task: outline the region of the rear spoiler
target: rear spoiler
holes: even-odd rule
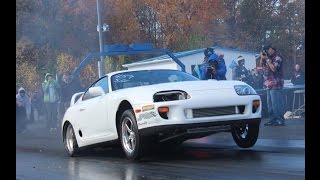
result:
[[[75,93],[72,97],[70,102],[70,106],[73,106],[81,96],[82,96],[84,92],[77,92],[79,93]]]

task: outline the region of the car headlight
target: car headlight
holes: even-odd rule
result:
[[[235,85],[234,88],[237,94],[240,95],[254,95],[258,94],[256,92],[251,86],[247,85]]]
[[[156,102],[171,101],[182,100],[189,99],[190,97],[190,95],[184,91],[178,90],[173,90],[171,91],[163,91],[155,93],[153,97],[155,103]]]

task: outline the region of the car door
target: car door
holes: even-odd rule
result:
[[[82,134],[82,138],[87,140],[91,139],[93,140],[98,138],[102,138],[107,135],[107,103],[109,98],[108,87],[108,80],[107,76],[105,76],[92,85],[91,87],[100,87],[103,89],[104,93],[103,95],[97,96],[91,96],[87,90],[83,96],[82,102],[78,104],[79,118],[79,130],[81,130]]]

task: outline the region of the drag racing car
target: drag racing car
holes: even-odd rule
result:
[[[241,81],[221,80],[200,80],[192,75],[178,70],[162,69],[155,70],[127,70],[108,73],[93,83],[86,91],[77,93],[73,95],[70,106],[63,117],[62,126],[62,132],[63,142],[67,153],[71,156],[79,155],[83,147],[109,142],[116,142],[120,143],[127,158],[131,160],[137,160],[143,157],[148,146],[152,144],[171,144],[178,145],[189,139],[198,138],[221,132],[230,132],[236,144],[243,148],[252,147],[257,141],[261,119],[261,102],[260,97],[251,86]]]

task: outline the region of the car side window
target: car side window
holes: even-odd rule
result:
[[[98,87],[98,86],[102,87],[102,88],[106,94],[107,93],[109,92],[108,83],[108,76],[106,76],[97,81],[88,88],[93,87]],[[91,97],[89,93],[87,92],[89,91],[86,91],[83,96],[82,100],[85,100],[93,98],[94,97]]]
[[[102,88],[106,94],[107,93],[109,92],[108,83],[108,76],[105,76],[105,77],[96,82],[94,86],[95,87],[99,86],[102,87]]]

